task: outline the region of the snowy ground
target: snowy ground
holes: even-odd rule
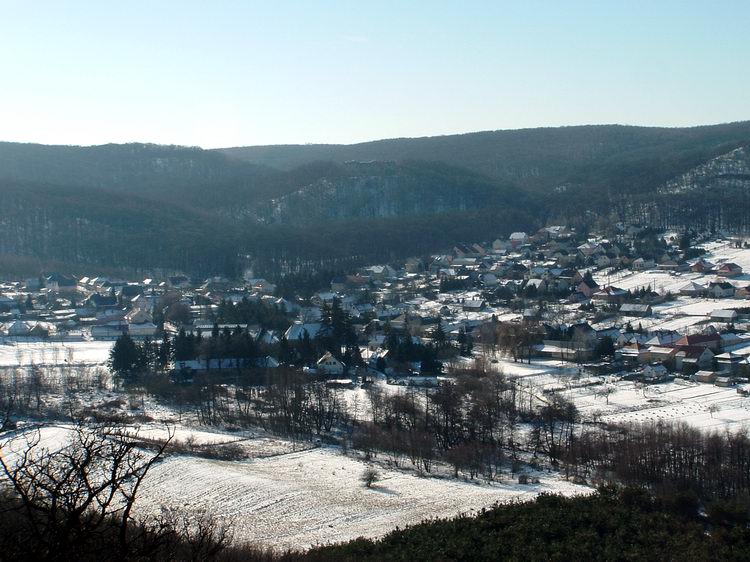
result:
[[[368,465],[363,461],[342,455],[338,448],[322,448],[293,451],[295,445],[274,439],[277,443],[272,449],[276,454],[240,461],[218,461],[183,455],[174,455],[154,466],[144,482],[136,508],[145,514],[169,506],[194,515],[208,513],[231,525],[235,541],[259,544],[276,548],[306,548],[313,545],[350,540],[361,536],[378,537],[394,529],[435,517],[444,517],[473,512],[500,502],[531,499],[541,492],[551,492],[569,495],[591,493],[592,489],[567,482],[556,475],[539,474],[540,484],[520,485],[509,479],[506,483],[468,482],[451,478],[420,477],[411,472],[379,467],[380,479],[370,490],[361,483],[360,477]],[[42,445],[51,449],[63,446],[71,434],[68,426],[46,426],[41,430]],[[228,442],[237,439],[236,435],[180,428],[177,436],[182,439],[193,435],[196,441],[206,443]],[[5,460],[13,460],[12,447],[3,442]],[[258,452],[269,452],[267,441],[257,440]],[[161,430],[153,426],[145,431],[157,436]],[[22,445],[21,437],[16,437],[16,445]]]
[[[40,365],[83,364],[104,364],[108,359],[113,342],[109,341],[77,341],[75,342],[20,342],[4,343],[0,344],[0,366],[25,366],[33,364]]]
[[[750,398],[743,397],[737,393],[735,388],[721,388],[713,385],[677,380],[674,382],[640,387],[633,382],[621,381],[614,384],[615,393],[610,396],[608,405],[605,398],[595,396],[595,388],[573,389],[567,393],[584,415],[600,412],[602,421],[613,422],[651,422],[660,421],[685,422],[693,426],[714,430],[750,428]]]
[[[274,437],[258,432],[249,432],[226,433],[217,430],[213,431],[208,428],[198,429],[186,426],[176,425],[169,425],[170,429],[173,433],[173,441],[184,444],[190,442],[199,445],[217,446],[230,444],[239,447],[247,458],[264,458],[306,450],[314,447],[309,441],[299,442]],[[138,428],[138,435],[145,438],[157,440],[165,440],[168,434],[167,427],[162,424],[153,424]]]
[[[509,376],[519,378],[521,385],[537,396],[543,397],[545,390],[557,390],[574,403],[584,417],[591,418],[595,414],[605,422],[634,422],[663,421],[685,422],[696,427],[713,430],[750,428],[750,398],[739,395],[736,388],[723,388],[712,385],[682,380],[654,385],[642,385],[633,381],[611,380],[607,377],[579,377],[577,365],[551,360],[533,360],[531,364],[522,364],[507,360],[499,360],[495,366]],[[595,393],[606,384],[615,389],[608,401]]]
[[[424,478],[397,470],[381,470],[381,480],[370,489],[364,487],[359,478],[367,465],[361,461],[341,455],[338,450],[323,448],[243,462],[214,461],[187,457],[174,457],[155,467],[144,487],[144,500],[151,503],[171,505],[198,512],[205,510],[232,524],[236,539],[277,547],[305,548],[314,545],[382,535],[394,529],[435,517],[442,517],[475,511],[499,502],[532,498],[543,491],[567,494],[590,493],[590,488],[575,485],[555,477],[542,477],[540,485],[470,483],[452,479]]]

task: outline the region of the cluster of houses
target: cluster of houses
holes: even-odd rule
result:
[[[185,312],[180,321],[190,326],[202,324],[210,332],[216,308],[222,299],[233,303],[243,298],[262,299],[281,304],[279,299],[273,296],[277,287],[263,279],[245,279],[233,282],[225,278],[193,279],[179,275],[160,280],[149,278],[137,281],[102,277],[84,277],[78,278],[57,273],[48,273],[36,278],[0,284],[0,342],[49,340],[54,341],[115,340],[126,333],[136,340],[153,339],[160,336],[165,294],[177,296],[169,302],[180,304]]]
[[[520,351],[518,355],[542,357],[575,362],[597,371],[624,371],[652,383],[677,375],[725,383],[747,376],[750,366],[750,339],[744,334],[750,305],[716,303],[716,308],[699,321],[679,330],[651,329],[647,321],[659,316],[660,308],[683,302],[697,302],[728,298],[749,299],[741,266],[727,260],[715,265],[704,259],[686,259],[676,243],[666,243],[661,256],[638,257],[634,243],[642,229],[623,226],[615,242],[597,236],[581,240],[572,229],[562,226],[546,227],[533,234],[517,232],[488,244],[456,245],[451,253],[407,261],[400,267],[384,265],[365,268],[354,274],[332,280],[330,289],[313,297],[319,303],[338,301],[354,318],[364,317],[361,327],[368,333],[366,355],[377,360],[385,356],[383,326],[402,331],[428,342],[438,322],[449,341],[456,341],[465,333],[481,344],[488,323],[527,325],[541,341]],[[692,280],[673,294],[647,286],[638,291],[626,290],[605,281],[614,270],[621,274],[649,271],[671,276],[687,274]],[[317,331],[318,324],[297,321],[286,335],[291,340]],[[601,340],[609,337],[616,353],[602,362],[598,356]]]
[[[685,376],[701,382],[715,383],[720,386],[730,386],[737,379],[746,379],[750,373],[747,353],[739,353],[735,350],[748,348],[749,340],[734,333],[719,333],[711,330],[706,333],[681,336],[678,332],[664,332],[649,339],[641,338],[633,338],[619,349],[616,354],[626,367],[633,368],[642,366],[644,382],[659,382],[675,376]]]

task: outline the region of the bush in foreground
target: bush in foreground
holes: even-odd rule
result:
[[[707,520],[698,516],[698,504],[691,494],[677,494],[666,500],[654,499],[647,492],[637,489],[618,490],[607,487],[592,495],[569,498],[544,494],[531,502],[505,505],[486,510],[476,516],[460,516],[453,519],[431,521],[393,532],[379,540],[358,539],[344,544],[322,547],[310,551],[305,558],[313,561],[344,560],[372,561],[395,560],[560,560],[750,560],[750,534],[747,502],[739,509],[734,499],[726,508],[712,507]]]

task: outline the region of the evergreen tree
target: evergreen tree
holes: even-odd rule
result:
[[[376,369],[381,372],[384,372],[387,366],[387,364],[385,358],[381,356],[379,356],[376,362]]]
[[[437,360],[437,350],[432,346],[428,345],[423,347],[423,355],[421,363],[421,374],[438,374],[442,372],[442,363]]]
[[[302,339],[300,347],[300,360],[304,363],[310,363],[316,359],[316,353],[311,339],[307,330],[304,330]]]
[[[192,337],[187,336],[183,326],[179,330],[174,342],[174,350],[173,352],[175,361],[186,361],[194,358],[194,353]]]
[[[158,366],[161,370],[165,370],[168,366],[172,359],[173,353],[173,348],[172,343],[170,339],[169,334],[165,333],[161,345],[159,346],[158,357]],[[183,335],[184,337],[184,330]]]
[[[467,336],[464,329],[460,328],[458,333],[457,340],[459,344],[459,354],[463,356],[466,355],[466,350]]]
[[[111,350],[108,364],[113,373],[120,378],[127,379],[133,376],[137,370],[140,357],[140,352],[132,338],[127,334],[122,334],[116,341]]]
[[[610,357],[614,355],[615,350],[614,343],[611,337],[605,336],[598,341],[596,346],[595,353],[599,357]]]
[[[278,358],[281,363],[290,363],[294,361],[294,357],[293,352],[285,335],[283,333],[279,340],[278,349]]]
[[[439,316],[436,328],[432,332],[431,336],[436,345],[441,348],[445,345],[446,341],[446,335],[442,327],[442,322]]]
[[[471,356],[474,347],[473,338],[470,334],[466,334],[466,347],[465,345],[466,351],[466,356]]]
[[[146,338],[141,344],[135,343],[137,354],[136,368],[138,372],[148,372],[153,370],[157,364],[159,351],[156,345],[150,338]]]

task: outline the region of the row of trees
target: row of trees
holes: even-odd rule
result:
[[[586,477],[599,475],[625,483],[648,486],[659,489],[691,489],[703,497],[733,497],[750,494],[750,433],[745,429],[722,432],[709,432],[692,427],[684,423],[657,422],[645,424],[635,424],[613,427],[587,427],[579,431],[566,454],[564,461],[571,469]]]
[[[542,342],[545,333],[537,325],[531,324],[492,321],[483,325],[479,329],[482,343],[492,351],[499,351],[510,357],[515,361],[526,359],[530,362],[531,358],[531,346]]]
[[[239,324],[258,325],[261,329],[270,330],[285,330],[290,324],[288,312],[284,307],[266,303],[261,300],[250,300],[245,296],[241,301],[235,304],[225,300],[220,301],[216,314],[216,321],[221,324]]]
[[[187,413],[193,413],[202,425],[229,425],[260,428],[286,437],[307,438],[324,433],[344,431],[350,426],[352,418],[339,389],[328,386],[326,382],[303,374],[293,368],[281,367],[276,369],[256,370],[240,377],[222,373],[204,373],[194,376],[192,384],[184,385],[174,384],[167,376],[156,376],[143,378],[140,383],[143,391],[152,394],[176,407],[181,416]]]
[[[167,371],[174,361],[204,360],[208,366],[215,359],[229,359],[244,360],[236,366],[252,367],[252,361],[268,350],[268,346],[259,345],[249,331],[236,326],[233,330],[226,327],[221,331],[216,323],[210,333],[205,337],[199,331],[187,333],[182,327],[173,339],[166,333],[160,342],[149,340],[135,341],[127,334],[118,337],[110,353],[109,366],[118,377],[125,380],[131,380],[138,375]]]

